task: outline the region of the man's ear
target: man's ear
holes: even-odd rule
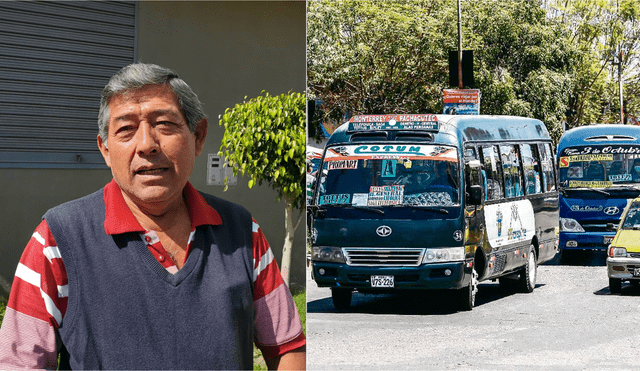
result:
[[[111,164],[109,154],[109,150],[106,143],[104,142],[103,142],[102,138],[98,133],[97,138],[97,144],[100,151],[108,167],[111,167]]]
[[[208,131],[208,119],[204,118],[197,123],[195,129],[194,133],[195,137],[195,148],[196,152],[195,155],[198,156],[201,154],[205,141]]]

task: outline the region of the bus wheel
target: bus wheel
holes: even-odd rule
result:
[[[332,299],[334,307],[339,310],[344,310],[349,309],[352,297],[352,290],[346,289],[336,288],[332,288]]]
[[[622,283],[621,279],[613,278],[609,278],[609,284],[610,292],[616,294],[621,292]]]
[[[475,305],[475,301],[478,288],[478,275],[475,269],[473,267],[471,278],[468,285],[463,288],[458,290],[459,297],[460,301],[460,306],[461,310],[466,311],[472,310]]]
[[[534,246],[530,245],[526,263],[524,267],[521,270],[518,285],[521,291],[525,293],[529,293],[533,291],[535,287],[536,283],[537,269],[537,261]]]

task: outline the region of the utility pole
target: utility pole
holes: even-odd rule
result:
[[[620,114],[620,118],[621,124],[624,124],[624,116],[623,95],[622,70],[622,61],[624,56],[624,52],[622,49],[622,44],[620,44],[620,50],[618,64],[619,89],[619,94]]]
[[[461,15],[461,0],[457,0],[458,12],[458,88],[463,89],[462,62],[462,38]]]
[[[619,45],[619,51],[617,55],[612,53],[613,55],[612,65],[617,65],[618,69],[618,75],[619,95],[620,117],[620,124],[624,124],[623,88],[622,77],[622,60],[624,55],[624,51],[622,49],[622,44]]]

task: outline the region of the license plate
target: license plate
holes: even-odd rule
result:
[[[633,276],[636,277],[640,277],[640,268],[634,268],[633,272]]]
[[[614,236],[605,236],[604,235],[603,240],[604,245],[608,245],[611,244],[614,238]]]
[[[371,287],[385,287],[390,288],[394,287],[394,276],[382,275],[372,275],[371,278],[370,283],[371,281]]]

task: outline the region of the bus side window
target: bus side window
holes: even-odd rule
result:
[[[538,150],[537,146],[529,144],[522,144],[520,147],[524,170],[525,185],[527,194],[537,194],[541,192],[541,183]]]
[[[482,152],[483,162],[487,184],[486,200],[498,200],[503,198],[503,186],[504,188],[503,178],[501,172],[502,162],[499,155],[497,146],[482,146]]]
[[[521,177],[520,165],[518,153],[514,145],[500,145],[500,150],[502,155],[504,171],[506,196],[508,198],[523,196],[522,178]]]
[[[540,143],[539,146],[540,154],[540,158],[542,166],[543,182],[543,191],[546,192],[554,191],[556,182],[553,167],[553,158],[551,148],[549,143]]]
[[[474,160],[478,161],[482,164],[478,151],[474,146],[467,144],[465,147],[464,157],[465,165]],[[486,201],[488,196],[487,175],[483,165],[480,170],[482,174],[482,181],[480,185],[482,185],[484,189],[484,200]],[[480,184],[480,180],[474,178],[472,181],[472,174],[467,174],[465,171],[465,186],[468,191],[472,185]],[[467,169],[466,165],[464,169]]]

